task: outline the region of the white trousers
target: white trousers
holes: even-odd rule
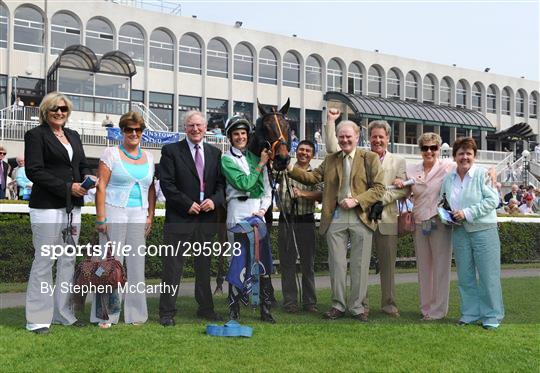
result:
[[[115,247],[121,247],[128,246],[132,248],[127,256],[119,255],[115,256],[117,260],[124,264],[127,272],[127,281],[128,285],[136,285],[145,282],[145,256],[143,251],[145,243],[144,230],[147,217],[147,209],[139,207],[137,208],[123,208],[106,205],[107,229],[110,240],[114,242]],[[119,296],[121,301],[124,299],[124,319],[125,323],[143,323],[147,321],[148,317],[146,294],[143,290],[146,286],[128,286],[126,289],[134,288],[132,291],[128,291],[124,294],[120,292]],[[92,302],[92,306],[90,318],[90,322],[95,323],[105,322],[117,324],[119,320],[120,312],[109,315],[109,319],[105,320],[101,319],[96,316],[96,297],[94,293]],[[105,247],[106,241],[105,235],[100,235],[100,243],[101,247]]]
[[[55,260],[43,250],[48,246],[57,245],[65,247],[61,232],[66,226],[68,218],[65,208],[55,209],[38,209],[30,208],[30,217],[35,254],[28,282],[26,296],[26,306],[25,310],[28,330],[33,330],[45,327],[50,327],[51,323],[70,325],[76,321],[71,300],[71,294],[68,287],[73,281],[74,267],[76,259],[74,255],[70,256],[64,254],[59,256],[57,260],[55,287],[53,289],[52,269]],[[76,229],[74,239],[77,244],[79,238],[81,218],[81,209],[76,207],[73,211],[73,224]]]

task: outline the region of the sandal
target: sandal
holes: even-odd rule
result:
[[[100,323],[98,324],[99,328],[103,329],[107,329],[112,327],[112,323]]]

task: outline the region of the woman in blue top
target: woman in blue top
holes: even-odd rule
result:
[[[130,286],[126,290],[124,303],[124,322],[137,325],[146,322],[148,316],[144,283],[145,257],[145,238],[149,233],[154,215],[156,198],[155,189],[153,181],[154,171],[154,161],[151,153],[141,149],[140,144],[142,133],[145,128],[144,120],[139,113],[129,111],[120,118],[119,126],[124,135],[123,143],[117,147],[110,147],[105,150],[100,160],[98,173],[99,179],[96,195],[96,230],[102,234],[100,240],[103,248],[105,242],[104,237],[105,232],[116,247],[131,247],[130,252],[125,255],[127,275],[127,282]],[[97,297],[95,297],[92,307],[91,322],[98,323],[101,328],[109,328],[112,323],[118,323],[120,312],[111,312],[108,319],[102,319],[96,315]],[[122,262],[125,257],[117,255],[116,258]]]
[[[19,199],[25,200],[29,200],[33,183],[29,180],[26,174],[24,163],[24,157],[19,155],[16,159],[18,166],[17,168],[16,179],[17,186],[19,187]]]
[[[480,322],[485,329],[497,328],[504,317],[504,310],[500,278],[500,242],[497,228],[496,211],[499,200],[497,191],[495,187],[496,177],[482,167],[474,165],[477,147],[473,138],[459,138],[453,145],[453,156],[458,168],[450,173],[444,179],[441,190],[441,197],[445,196],[450,206],[452,217],[456,225],[453,225],[452,241],[457,269],[459,290],[461,301],[461,315],[458,325],[464,325]]]

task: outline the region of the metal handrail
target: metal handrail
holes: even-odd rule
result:
[[[158,131],[169,132],[169,127],[161,121],[161,119],[150,110],[147,106],[142,103],[136,102],[132,102],[132,108],[139,112],[144,118],[146,126],[152,130]]]
[[[31,106],[21,106],[14,104],[15,105],[8,106],[0,110],[0,120],[9,120],[8,124],[17,125],[21,121],[39,121],[39,108]]]

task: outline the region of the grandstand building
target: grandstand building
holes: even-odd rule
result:
[[[326,106],[342,107],[345,116],[365,127],[368,120],[379,118],[388,120],[392,124],[394,149],[402,153],[416,153],[415,141],[422,132],[435,131],[450,145],[457,136],[472,135],[483,151],[489,150],[494,163],[503,161],[505,148],[520,152],[525,143],[507,135],[514,124],[525,130],[519,140],[537,141],[540,130],[538,116],[539,82],[531,80],[433,63],[303,39],[246,29],[232,19],[230,25],[214,23],[175,14],[175,8],[156,11],[138,7],[136,1],[84,1],[80,2],[35,0],[31,2],[19,1],[0,2],[0,109],[12,111],[12,118],[30,122],[36,119],[33,109],[48,91],[59,90],[69,95],[75,106],[72,122],[83,123],[89,136],[85,138],[90,150],[106,145],[99,140],[101,123],[107,114],[115,121],[132,106],[143,111],[153,129],[182,132],[183,113],[194,108],[206,113],[211,127],[216,124],[222,127],[227,117],[236,112],[242,112],[249,118],[257,117],[257,98],[263,105],[280,106],[290,97],[291,107],[288,116],[299,137],[311,139],[324,120]],[[2,130],[2,141],[22,141],[21,133]],[[13,113],[16,97],[20,97],[25,106],[22,115],[14,118]]]

